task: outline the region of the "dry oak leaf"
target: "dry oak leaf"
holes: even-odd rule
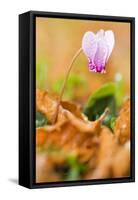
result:
[[[126,177],[130,175],[130,141],[127,141],[124,145],[120,145],[115,156],[113,160],[112,167],[113,176],[116,177]]]
[[[103,115],[101,118],[94,122],[88,121],[86,116],[80,111],[80,107],[79,105],[72,102],[64,101],[62,101],[60,106],[59,109],[57,121],[56,123],[52,125],[48,125],[44,127],[47,131],[51,131],[60,129],[62,125],[68,121],[78,129],[80,130],[78,131],[85,132],[96,133],[96,130],[98,133],[98,128],[100,127]],[[49,95],[48,92],[37,89],[36,92],[36,110],[42,112],[48,119],[48,121],[52,124],[55,117],[55,114],[57,107],[58,98],[53,95]],[[107,115],[107,110],[106,113]]]
[[[118,117],[115,124],[114,131],[116,137],[117,137],[120,144],[124,144],[126,141],[130,140],[130,100],[128,99],[124,104],[121,109]]]
[[[116,152],[117,144],[116,140],[114,136],[110,130],[110,129],[104,126],[103,125],[99,136],[99,148],[97,150],[96,165],[95,169],[89,170],[88,174],[86,174],[85,179],[94,179],[107,178],[111,177],[112,169],[112,163],[115,152]]]
[[[55,116],[55,115],[57,108],[58,101],[58,97],[52,94],[50,94],[46,91],[45,91],[38,89],[36,91],[36,110],[43,113],[47,117],[49,122],[52,124],[53,124]],[[59,125],[63,123],[62,122],[66,121],[66,118],[63,112],[65,111],[63,110],[68,110],[73,113],[76,117],[83,119],[84,117],[80,110],[80,106],[72,102],[64,101],[62,101],[60,107],[59,105],[59,110],[57,120],[58,123],[59,121]]]

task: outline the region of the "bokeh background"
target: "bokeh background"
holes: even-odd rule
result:
[[[125,95],[128,96],[130,95],[130,24],[126,23],[101,21],[85,20],[61,19],[37,17],[36,20],[36,86],[41,89],[45,89],[53,93],[53,92],[59,94],[61,87],[63,81],[69,64],[72,58],[76,52],[81,46],[82,38],[86,31],[93,31],[95,34],[99,29],[109,30],[113,30],[115,37],[115,45],[112,53],[106,66],[106,74],[101,74],[89,72],[88,67],[88,61],[85,55],[82,52],[75,62],[68,81],[64,95],[64,99],[73,100],[83,103],[87,98],[91,94],[97,89],[105,83],[118,79],[122,78],[124,85]]]

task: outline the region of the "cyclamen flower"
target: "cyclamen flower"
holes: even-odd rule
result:
[[[105,66],[112,52],[114,45],[115,41],[114,37],[114,33],[110,30],[104,31],[105,30],[101,30],[97,32],[97,34],[92,33],[94,32],[90,32],[90,31],[85,33],[82,40],[82,48],[85,54],[88,58],[89,64],[89,70],[93,72],[103,73],[107,72],[105,70]]]

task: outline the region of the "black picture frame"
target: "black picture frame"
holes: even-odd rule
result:
[[[30,11],[19,15],[19,184],[28,188],[43,188],[48,187],[71,186],[101,184],[114,183],[118,183],[135,182],[135,18],[131,17],[106,16],[82,14],[62,13],[48,12]],[[120,22],[126,22],[130,23],[131,31],[131,39],[130,37],[131,45],[131,74],[130,72],[131,80],[131,173],[130,177],[124,178],[107,179],[72,181],[61,182],[39,183],[35,183],[35,120],[35,59],[35,22],[36,17],[44,17],[57,18],[90,20]]]

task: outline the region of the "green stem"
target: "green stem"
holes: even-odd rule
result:
[[[80,48],[73,57],[67,69],[66,77],[65,77],[61,90],[59,98],[57,105],[57,107],[54,120],[53,119],[54,123],[58,120],[57,119],[58,113],[60,104],[64,93],[67,81],[71,70],[76,59],[80,54],[82,52],[82,48]]]

